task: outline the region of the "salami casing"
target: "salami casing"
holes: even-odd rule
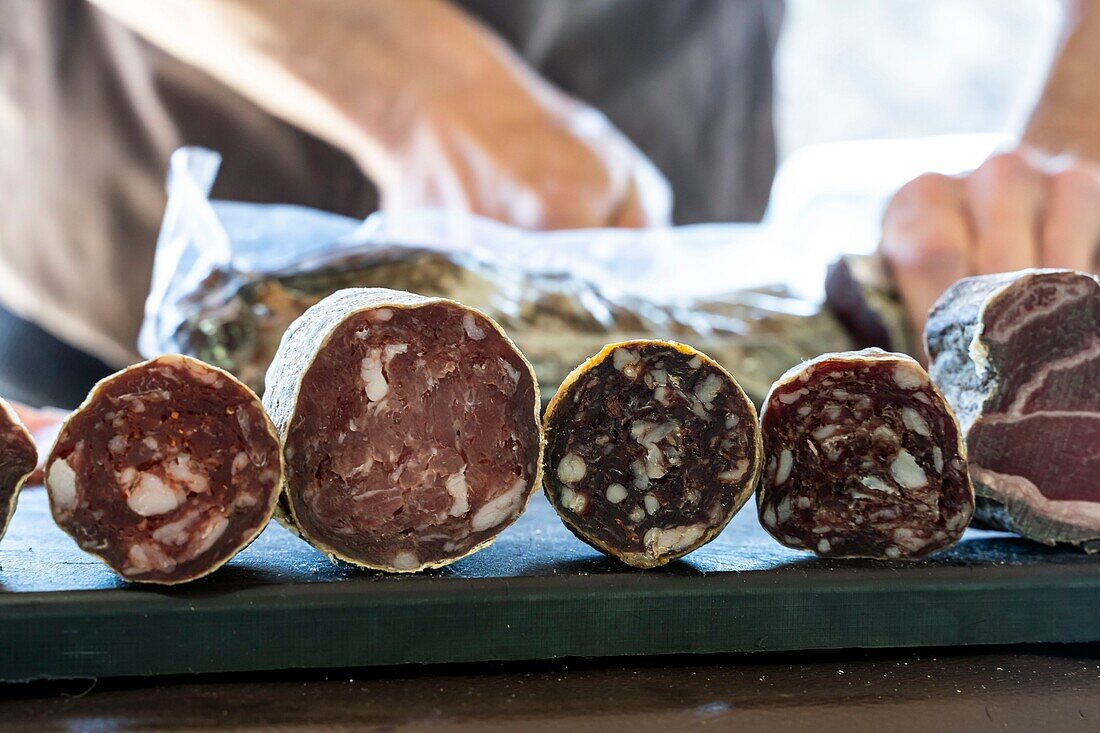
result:
[[[710,358],[688,346],[671,342],[641,340],[611,344],[571,372],[549,404],[544,419],[547,444],[543,489],[567,527],[584,542],[637,568],[661,566],[711,541],[746,502],[757,482],[762,462],[762,449],[755,408],[732,376]]]
[[[7,402],[0,398],[0,538],[2,538],[16,508],[20,488],[37,465],[37,450],[31,435]]]
[[[84,550],[97,556],[127,581],[172,584],[193,580],[217,569],[258,536],[273,515],[281,478],[281,456],[277,437],[255,394],[229,374],[189,357],[169,355],[131,366],[99,382],[85,401],[64,423],[45,465],[46,482],[53,518]]]
[[[1067,542],[1100,551],[1100,283],[1096,276],[1067,270],[1032,270],[964,279],[947,291],[932,308],[926,328],[926,340],[931,359],[930,373],[955,410],[967,438],[970,473],[979,499],[974,521],[984,526],[1013,531],[1043,543]]]
[[[443,566],[485,547],[520,515],[539,480],[542,444],[538,420],[539,393],[532,368],[497,324],[484,314],[453,301],[378,288],[340,290],[308,309],[287,331],[266,376],[265,403],[282,437],[287,468],[282,516],[290,528],[327,555],[363,566],[396,573]]]
[[[762,526],[785,546],[813,551],[821,556],[915,559],[956,543],[970,521],[975,504],[958,425],[949,407],[919,364],[908,356],[869,349],[860,351],[824,355],[790,369],[773,387],[762,410],[761,423],[767,462],[757,496]]]

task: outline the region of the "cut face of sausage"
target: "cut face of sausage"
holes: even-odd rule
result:
[[[1093,275],[1064,270],[1033,270],[961,280],[934,305],[926,331],[933,378],[955,408],[966,435],[972,478],[980,498],[976,519],[987,526],[1009,530],[1044,543],[1069,542],[1100,550],[1100,281]]]
[[[546,495],[564,522],[581,540],[638,568],[661,566],[692,551],[714,538],[750,496],[759,475],[762,454],[755,409],[733,377],[707,357],[685,345],[659,341],[636,341],[610,345],[571,374],[550,403],[544,420],[548,444],[544,470]]]
[[[37,451],[31,435],[5,400],[0,399],[0,537],[2,537],[15,510],[19,491],[26,478],[33,472],[37,462]]]
[[[523,511],[537,478],[541,453],[537,387],[530,366],[494,322],[482,314],[453,302],[378,289],[343,290],[313,306],[289,332],[267,376],[265,400],[284,435],[287,511],[296,531],[327,554],[370,568],[406,572],[445,565],[487,545]]]
[[[98,383],[84,404],[67,419],[45,465],[46,481],[54,520],[86,551],[98,556],[126,580],[170,584],[196,579],[226,562],[261,532],[273,514],[281,478],[281,459],[277,437],[255,394],[227,373],[185,356],[165,356],[126,369]]]
[[[767,462],[757,498],[761,525],[781,543],[825,556],[915,559],[954,544],[970,522],[974,503],[958,426],[949,408],[918,363],[906,356],[871,350],[827,355],[795,367],[774,385],[764,405],[761,421]]]

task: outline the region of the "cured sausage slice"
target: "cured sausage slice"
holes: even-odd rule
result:
[[[170,355],[132,366],[102,380],[63,425],[44,467],[53,518],[84,550],[97,556],[127,581],[174,584],[192,580],[216,570],[257,537],[273,515],[281,478],[281,458],[277,436],[254,393],[226,372],[189,357]]]
[[[4,534],[16,507],[19,490],[37,465],[37,451],[32,436],[6,401],[0,398],[0,538]]]
[[[610,344],[571,373],[550,402],[544,420],[547,437],[544,492],[568,528],[584,542],[637,568],[661,566],[711,541],[750,497],[761,471],[762,449],[755,408],[732,376],[710,358],[688,346],[671,342],[641,340]]]
[[[918,363],[907,356],[871,349],[825,355],[792,368],[772,387],[760,417],[767,460],[758,495],[758,511],[763,527],[783,544],[825,556],[914,559],[954,544],[968,525],[974,508],[973,490],[967,476],[965,456],[958,425],[947,404]]]
[[[1100,283],[1096,276],[1067,270],[1033,270],[964,279],[945,293],[931,310],[926,330],[932,376],[957,413],[967,441],[971,475],[979,500],[975,519],[983,525],[1013,531],[1046,544],[1065,542],[1100,551]]]
[[[484,314],[453,301],[376,288],[340,290],[307,310],[288,330],[266,376],[265,403],[282,436],[287,469],[283,513],[286,524],[325,554],[370,568],[402,573],[443,566],[486,546],[520,515],[539,480],[542,442],[538,420],[539,394],[532,368],[497,324]]]

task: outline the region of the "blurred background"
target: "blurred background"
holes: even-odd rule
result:
[[[1048,0],[868,0],[788,0],[777,52],[777,127],[779,155],[782,160],[806,145],[844,140],[915,137],[946,134],[1019,132],[1037,97],[1057,41],[1061,12],[1059,3]]]
[[[783,238],[805,243],[807,257],[800,260],[804,269],[815,270],[836,251],[871,252],[878,244],[882,211],[893,193],[911,179],[928,171],[955,174],[975,168],[996,148],[1009,146],[1023,128],[1038,96],[1057,44],[1062,13],[1059,3],[1046,0],[842,0],[834,2],[788,0],[776,54],[776,128],[779,165],[766,219],[783,230]]]

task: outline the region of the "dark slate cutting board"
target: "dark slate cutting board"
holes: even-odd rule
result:
[[[53,525],[42,488],[24,490],[19,509],[0,548],[0,678],[9,680],[327,667],[655,654],[1100,640],[1100,556],[1039,546],[1001,534],[971,530],[957,548],[916,564],[863,561],[824,561],[779,546],[760,529],[750,504],[714,542],[664,569],[638,572],[600,555],[569,535],[540,493],[525,515],[490,548],[445,569],[414,576],[390,576],[335,565],[275,524],[232,562],[208,578],[172,590],[124,584]]]

